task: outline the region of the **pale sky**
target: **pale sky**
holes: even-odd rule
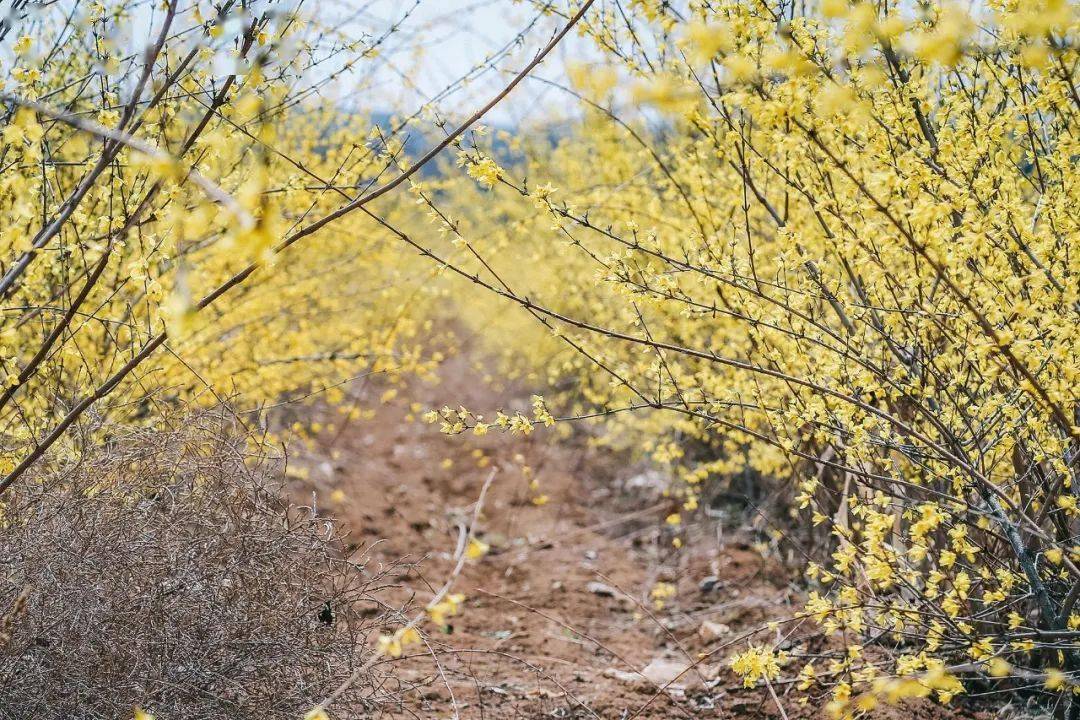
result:
[[[387,104],[415,105],[441,91],[511,43],[537,16],[532,5],[505,0],[423,0],[403,23],[395,38],[386,43],[385,65],[379,71],[377,88],[386,93]],[[524,36],[524,42],[494,64],[496,69],[485,71],[440,104],[455,115],[468,114],[505,85],[512,73],[522,68],[550,38],[560,22],[557,17],[544,17]],[[537,82],[526,81],[487,118],[494,124],[514,124],[539,112],[565,113],[574,106],[567,95]],[[363,10],[360,21],[368,31],[376,33],[398,21],[415,0],[345,0],[344,6]],[[585,42],[570,34],[534,74],[555,80],[563,81],[565,59],[583,50]],[[416,88],[406,87],[405,76],[416,83]]]
[[[380,58],[360,62],[361,73],[375,67],[374,75],[364,80],[346,78],[322,95],[329,101],[364,112],[399,110],[411,112],[505,48],[524,30],[529,29],[521,43],[437,104],[449,119],[460,119],[484,104],[545,45],[563,21],[557,17],[539,18],[531,3],[504,0],[304,0],[300,14],[315,18],[322,29],[338,30],[348,40],[381,36],[398,22],[400,26],[380,48]],[[566,94],[537,82],[527,81],[485,118],[490,124],[512,126],[541,112],[564,115],[575,107]],[[137,3],[132,21],[114,29],[117,43],[135,55],[142,52],[148,39],[154,35],[161,18],[151,12],[151,3]],[[588,44],[571,33],[533,74],[564,83],[566,57],[579,56]],[[0,65],[10,68],[14,33],[0,48]],[[339,61],[319,65],[314,75],[333,72],[354,53],[338,55]],[[225,53],[220,57],[222,74],[236,71],[232,60]],[[0,0],[0,17],[12,1]],[[565,6],[576,7],[576,1],[555,0]],[[19,30],[33,30],[28,19]]]

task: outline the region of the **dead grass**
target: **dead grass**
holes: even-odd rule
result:
[[[0,539],[0,612],[7,641],[0,648],[0,718],[124,718],[138,705],[166,719],[298,717],[363,661],[365,639],[384,613],[371,598],[372,587],[386,580],[341,557],[333,524],[284,505],[276,492],[280,463],[250,449],[231,424],[216,415],[199,415],[157,430],[126,431],[72,465],[46,467],[6,497]],[[375,680],[366,678],[337,703],[340,711],[362,712]]]

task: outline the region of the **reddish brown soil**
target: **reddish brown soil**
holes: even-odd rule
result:
[[[410,617],[447,578],[461,520],[468,519],[486,476],[497,471],[477,531],[491,547],[489,555],[468,564],[454,587],[468,599],[448,634],[426,624],[427,649],[385,665],[393,679],[382,691],[372,714],[396,717],[449,718],[742,718],[781,717],[776,704],[762,688],[744,689],[725,666],[744,632],[791,615],[800,598],[784,569],[760,555],[739,531],[722,533],[715,518],[696,525],[683,550],[675,551],[664,519],[677,505],[660,495],[641,468],[625,467],[624,459],[539,430],[527,439],[495,435],[447,437],[410,415],[405,401],[381,406],[375,417],[321,434],[316,444],[291,462],[303,478],[293,480],[294,498],[340,519],[349,530],[356,557],[366,556],[374,564],[414,563],[398,587],[387,588],[382,599],[396,608],[412,598]],[[472,408],[494,408],[500,396],[471,382],[470,374],[459,370],[456,382],[414,390],[429,405],[465,403]],[[696,665],[666,689],[641,674],[656,659]],[[778,685],[779,699],[789,718],[825,715],[799,703],[790,683]],[[939,718],[946,714],[928,703],[881,712],[873,717]],[[659,610],[648,596],[657,581],[674,582],[679,592]],[[719,638],[706,640],[698,633],[704,621],[729,626]],[[532,467],[540,489],[531,491],[522,464]],[[815,644],[812,627],[803,627],[794,635]],[[539,493],[549,496],[542,508],[530,502]],[[768,631],[757,640],[776,639],[777,631]],[[711,575],[715,582],[710,590],[700,586]],[[950,717],[970,716],[953,710]]]

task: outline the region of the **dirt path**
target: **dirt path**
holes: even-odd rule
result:
[[[414,608],[428,600],[447,575],[460,521],[469,516],[486,476],[497,472],[478,529],[491,552],[467,566],[454,589],[468,598],[447,634],[428,626],[429,651],[395,662],[393,687],[386,687],[376,713],[396,717],[451,718],[572,718],[781,717],[774,702],[760,689],[743,689],[725,666],[741,632],[792,614],[798,594],[783,581],[785,573],[759,553],[738,533],[720,534],[716,521],[694,529],[697,535],[682,551],[674,551],[664,517],[676,507],[640,469],[620,466],[621,459],[537,432],[529,439],[498,436],[449,438],[414,418],[405,403],[382,404],[374,417],[321,433],[318,442],[293,463],[295,499],[341,519],[351,530],[351,541],[376,564],[408,563],[398,586],[386,588],[383,601],[398,608],[412,596]],[[463,401],[489,408],[497,395],[467,382],[429,389],[435,403]],[[798,705],[788,685],[778,689],[789,718],[816,714]],[[670,583],[677,591],[658,608],[649,594],[660,583]],[[905,713],[909,717],[940,717],[939,712],[922,706]],[[815,643],[812,628],[804,629],[800,642]]]

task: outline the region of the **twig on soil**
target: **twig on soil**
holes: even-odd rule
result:
[[[565,698],[571,700],[597,720],[601,720],[599,715],[582,700],[575,695],[553,675],[545,671],[541,666],[533,664],[521,657],[505,651],[467,648],[465,649],[448,649],[439,651],[448,654],[456,655],[483,654],[493,655],[505,658],[521,664],[539,676],[551,682],[563,693]],[[549,660],[566,661],[556,658],[543,658]]]
[[[667,695],[675,708],[688,717],[693,717],[668,691],[669,683],[662,685],[651,680],[639,670],[636,666],[621,655],[600,641],[586,633],[538,609],[516,600],[479,588],[479,592],[515,605],[557,624],[594,644],[615,658],[637,675],[658,689],[652,699],[661,694]]]
[[[590,526],[579,528],[561,535],[556,539],[545,538],[530,543],[531,548],[547,546],[557,547],[566,541],[579,535],[592,533],[641,517],[646,516],[668,507],[668,503],[658,503],[649,507],[608,519]]]
[[[475,533],[476,527],[488,489],[496,476],[497,470],[493,468],[484,483],[474,507],[472,516],[468,526],[460,524],[457,547],[455,551],[456,564],[442,587],[425,606],[424,610],[416,614],[401,630],[406,631],[416,628],[427,616],[428,610],[441,602],[449,593],[464,568],[467,559],[466,550]],[[376,651],[355,672],[309,712],[308,716],[318,716],[319,711],[324,711],[354,683],[363,676],[383,657],[383,653]]]
[[[767,676],[763,678],[769,693],[773,700],[783,720],[789,720],[786,712],[780,701],[780,700]]]
[[[628,598],[663,632],[679,649],[691,664],[688,669],[692,669],[704,685],[706,679],[700,670],[693,657],[682,642],[651,612],[645,604],[622,588],[610,578],[599,571],[593,570],[596,574]]]

